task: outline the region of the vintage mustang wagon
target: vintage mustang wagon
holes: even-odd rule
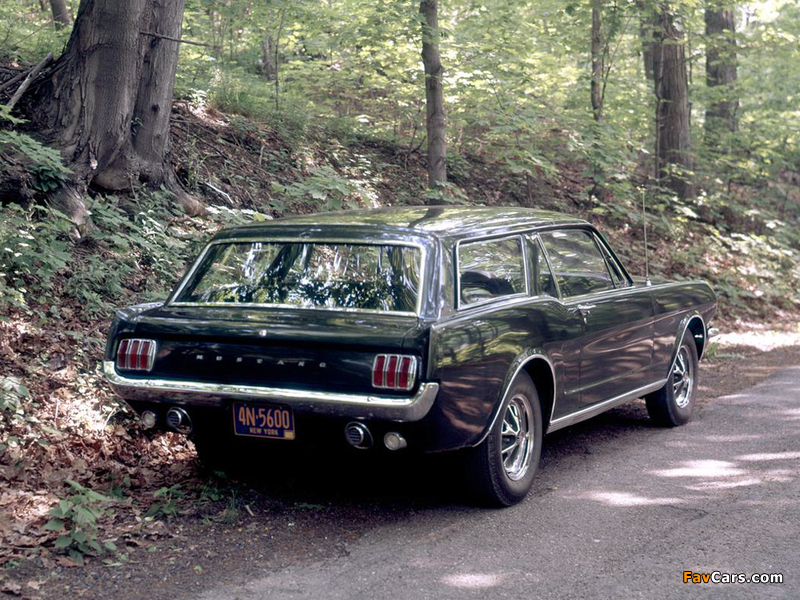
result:
[[[521,500],[529,490],[539,459],[543,435],[601,413],[625,401],[645,397],[651,418],[669,427],[689,420],[697,391],[697,364],[706,347],[717,301],[705,282],[672,283],[632,278],[599,232],[585,221],[560,214],[517,208],[429,208],[366,210],[298,217],[224,230],[213,237],[166,301],[118,310],[108,340],[103,370],[114,389],[140,416],[144,426],[174,430],[192,436],[202,460],[214,464],[247,439],[277,452],[333,434],[330,441],[362,449],[441,451],[463,449],[469,479],[486,500],[505,506]]]

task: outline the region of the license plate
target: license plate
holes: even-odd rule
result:
[[[294,419],[291,407],[267,404],[233,403],[233,411],[234,431],[235,435],[275,439],[291,440],[295,439]]]

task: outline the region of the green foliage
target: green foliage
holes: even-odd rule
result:
[[[28,135],[12,131],[0,130],[0,154],[14,153],[21,159],[29,172],[33,177],[33,187],[38,191],[44,193],[52,192],[59,188],[72,171],[63,166],[60,154],[55,150],[40,143]]]
[[[289,199],[287,207],[291,208],[303,203],[312,203],[322,211],[340,210],[350,208],[357,208],[363,205],[364,195],[358,184],[338,174],[333,168],[326,166],[322,166],[311,169],[309,177],[289,185],[273,184],[273,190]]]
[[[0,416],[13,420],[23,420],[25,416],[24,403],[28,398],[30,393],[28,389],[19,378],[7,376],[0,378]],[[0,450],[5,449],[0,446]]]
[[[172,486],[160,488],[153,493],[154,501],[146,512],[146,517],[159,518],[170,518],[179,515],[179,504],[185,498],[186,494],[181,488],[181,484],[173,484]]]
[[[67,479],[66,483],[72,490],[72,494],[59,500],[58,504],[48,512],[51,519],[44,525],[44,530],[60,533],[53,546],[57,551],[67,554],[74,562],[83,565],[85,555],[100,555],[110,551],[115,553],[116,547],[112,541],[106,541],[101,544],[98,538],[98,523],[102,517],[108,514],[108,505],[112,502],[111,498],[90,489],[74,481]]]
[[[9,205],[4,208],[0,225],[0,306],[9,305],[26,308],[28,299],[32,297],[41,302],[45,302],[44,292],[51,286],[56,275],[67,269],[71,259],[70,246],[67,235],[70,228],[69,222],[64,215],[55,210],[37,206],[30,209],[25,209],[17,205]]]

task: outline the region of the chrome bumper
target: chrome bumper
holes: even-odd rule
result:
[[[379,395],[335,393],[231,384],[218,384],[201,382],[127,378],[117,373],[113,361],[104,361],[102,370],[115,392],[125,400],[169,403],[173,405],[222,406],[227,399],[254,401],[261,400],[289,405],[299,412],[303,412],[335,416],[370,418],[403,422],[419,421],[431,410],[439,389],[439,383],[421,383],[416,394],[411,397],[400,397]]]

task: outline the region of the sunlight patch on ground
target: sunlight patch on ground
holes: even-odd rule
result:
[[[665,505],[679,504],[685,501],[679,498],[649,498],[625,492],[610,492],[596,491],[580,496],[583,498],[597,501],[611,506],[626,507],[644,506]]]
[[[759,478],[750,477],[740,479],[720,481],[712,481],[696,484],[686,486],[686,488],[695,491],[721,490],[762,484],[764,482]]]
[[[714,345],[718,345],[718,349],[724,351],[727,347],[736,346],[748,346],[756,348],[762,351],[768,351],[784,347],[796,346],[800,345],[800,332],[794,332],[767,330],[751,330],[743,332],[722,333],[713,340]]]
[[[739,442],[751,440],[756,439],[763,439],[764,436],[759,435],[755,434],[744,434],[740,435],[709,435],[704,437],[707,441],[714,442]]]
[[[796,409],[792,409],[786,410],[781,413],[782,414],[790,418],[786,420],[800,420],[800,408]]]
[[[733,477],[745,475],[747,471],[737,468],[735,464],[730,462],[715,460],[695,460],[683,462],[684,467],[654,471],[649,473],[663,477],[705,477],[709,478],[722,477]]]
[[[501,575],[488,573],[463,573],[444,576],[441,581],[448,586],[464,589],[485,589],[499,585],[502,581],[504,577]]]
[[[758,453],[739,456],[735,459],[745,461],[758,461],[781,460],[789,460],[800,459],[800,452],[795,451],[793,452],[763,453]]]

